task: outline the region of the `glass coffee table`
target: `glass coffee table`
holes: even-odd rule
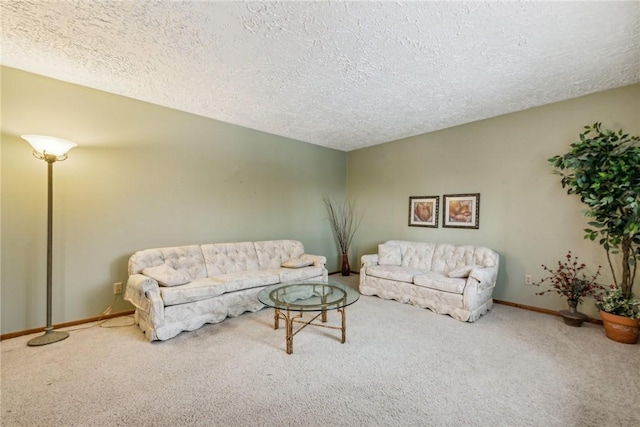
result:
[[[341,344],[346,341],[346,307],[359,300],[359,292],[349,286],[335,282],[330,281],[328,283],[308,282],[281,283],[263,288],[258,295],[258,300],[267,306],[274,308],[274,329],[278,329],[280,317],[285,321],[286,331],[286,354],[291,354],[293,350],[293,336],[308,325],[318,326],[342,330]],[[337,310],[341,315],[341,326],[326,325],[328,310]],[[303,312],[319,312],[309,320],[303,319]],[[293,332],[293,322],[303,325]],[[322,323],[314,322],[320,317]]]

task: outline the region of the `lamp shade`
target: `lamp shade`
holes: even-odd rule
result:
[[[62,156],[72,148],[78,145],[77,144],[63,139],[53,137],[37,135],[22,135],[22,138],[26,140],[33,147],[36,152],[43,154],[47,154],[57,156]]]

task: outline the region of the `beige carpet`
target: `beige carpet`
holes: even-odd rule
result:
[[[619,344],[605,338],[602,326],[587,324],[578,329],[564,325],[561,318],[499,305],[473,325],[415,307],[373,297],[363,297],[347,310],[347,343],[338,342],[339,331],[309,326],[294,337],[294,353],[287,356],[283,329],[272,330],[273,310],[266,309],[211,325],[164,342],[147,343],[137,327],[96,328],[74,331],[67,340],[44,347],[26,347],[30,335],[1,342],[1,426],[256,426],[269,425],[326,426],[640,426],[640,346]],[[104,326],[130,323],[130,316],[109,320]]]

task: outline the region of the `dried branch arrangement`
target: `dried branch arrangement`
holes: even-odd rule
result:
[[[362,221],[363,213],[358,213],[355,201],[338,202],[323,195],[323,200],[329,216],[329,220],[339,245],[342,254],[347,254],[353,238]]]

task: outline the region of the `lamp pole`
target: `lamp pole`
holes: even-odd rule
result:
[[[46,269],[47,303],[46,324],[43,335],[33,338],[27,342],[27,346],[39,346],[54,343],[65,339],[69,337],[69,333],[64,331],[54,331],[52,324],[52,299],[53,295],[52,286],[52,279],[53,247],[52,241],[53,227],[53,164],[57,161],[61,161],[67,158],[66,152],[78,144],[56,138],[47,137],[35,135],[24,135],[23,138],[27,140],[34,148],[34,156],[39,159],[44,160],[47,164],[47,177],[48,187],[47,196],[48,200],[47,205],[47,271]]]
[[[39,346],[49,344],[60,341],[68,337],[70,333],[63,331],[54,331],[52,324],[52,298],[53,294],[52,287],[52,257],[53,251],[52,244],[53,222],[53,165],[57,159],[57,156],[44,154],[44,159],[47,163],[48,194],[47,233],[47,275],[46,279],[47,293],[47,310],[46,325],[44,329],[44,335],[36,337],[28,341],[27,346]]]

